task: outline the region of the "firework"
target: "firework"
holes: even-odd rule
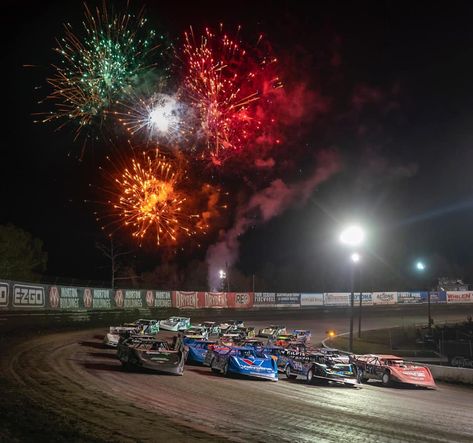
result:
[[[190,101],[197,110],[200,120],[201,130],[205,137],[206,150],[212,160],[217,163],[232,153],[237,153],[254,144],[256,139],[269,129],[275,120],[269,117],[266,109],[271,100],[272,91],[282,86],[278,76],[274,73],[277,60],[266,51],[244,49],[237,35],[234,39],[224,33],[222,25],[219,32],[215,33],[207,28],[201,37],[197,38],[192,29],[185,36],[182,58],[185,66],[184,88]]]
[[[141,158],[132,158],[128,165],[118,175],[113,182],[114,188],[112,192],[113,198],[108,202],[112,208],[112,215],[121,226],[131,228],[132,234],[141,244],[144,238],[153,237],[157,245],[162,245],[170,241],[173,245],[178,241],[180,236],[193,236],[196,232],[195,225],[200,216],[190,215],[186,210],[186,196],[182,188],[182,183],[185,179],[185,173],[177,170],[170,161],[166,160],[157,150],[153,155],[143,153]]]
[[[162,93],[155,93],[147,99],[141,98],[137,98],[130,104],[122,104],[123,111],[115,111],[114,114],[132,136],[142,131],[146,134],[147,139],[161,144],[173,142],[180,142],[186,132],[186,108],[176,95],[170,95]]]
[[[54,91],[47,97],[55,103],[55,110],[44,117],[43,122],[58,120],[63,122],[61,126],[71,121],[78,122],[77,134],[84,127],[102,121],[108,108],[138,83],[154,66],[148,63],[149,54],[156,48],[154,44],[156,37],[154,30],[146,31],[146,20],[143,16],[143,9],[138,15],[113,13],[107,10],[107,6],[104,2],[102,9],[97,8],[93,14],[85,5],[84,37],[76,35],[69,23],[64,25],[65,29],[63,38],[58,41],[58,46],[54,49],[60,56],[59,64],[53,65],[54,73],[48,80]]]

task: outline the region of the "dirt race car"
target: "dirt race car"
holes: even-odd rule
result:
[[[275,338],[279,336],[287,334],[287,331],[285,326],[275,325],[270,325],[270,326],[259,330],[258,336],[261,337],[271,338]]]
[[[250,347],[233,347],[226,350],[220,349],[215,349],[211,352],[208,352],[205,358],[204,364],[210,367],[213,372],[225,374],[223,375],[235,374],[274,381],[278,381],[278,372],[276,360],[270,356],[261,353]]]
[[[202,340],[193,340],[186,342],[186,339],[184,339],[184,343],[188,346],[188,351],[186,363],[197,364],[203,364],[208,351],[216,345],[216,341]]]
[[[207,339],[209,334],[208,335],[208,330],[203,326],[191,326],[191,327],[183,332],[183,334],[185,338],[198,340],[199,339]]]
[[[105,345],[113,347],[117,347],[121,335],[127,334],[136,334],[140,333],[154,335],[159,332],[159,323],[157,320],[139,319],[134,322],[130,323],[125,323],[124,325],[115,327],[111,326],[108,333],[106,333],[103,340]]]
[[[125,369],[137,368],[144,368],[159,372],[177,375],[183,375],[184,364],[187,354],[187,348],[181,344],[174,350],[167,341],[157,339],[153,336],[141,335],[136,336],[132,336],[122,341],[118,345],[117,355]]]
[[[236,327],[244,327],[244,322],[241,320],[227,320],[229,321],[221,322],[219,325],[220,328],[222,332],[225,332],[228,328],[233,326]]]
[[[311,331],[309,330],[302,330],[297,329],[293,330],[292,335],[295,336],[295,341],[298,342],[305,343],[309,343],[311,339]]]
[[[295,379],[302,376],[308,383],[321,382],[343,384],[347,386],[354,387],[360,386],[357,376],[357,369],[354,364],[338,363],[334,363],[328,358],[325,363],[321,363],[318,357],[310,354],[305,356],[299,356],[288,359],[284,371],[288,379]]]
[[[370,379],[381,380],[384,385],[388,386],[395,383],[399,383],[434,389],[437,387],[429,368],[414,363],[406,362],[400,357],[389,355],[377,355],[370,354],[366,355],[357,355],[352,358],[358,369],[360,381],[365,382]]]
[[[180,331],[188,330],[191,326],[190,318],[173,316],[165,320],[161,320],[159,323],[159,327],[164,330],[175,331],[175,332]]]

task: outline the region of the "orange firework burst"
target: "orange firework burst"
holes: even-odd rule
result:
[[[196,233],[192,227],[200,216],[188,214],[185,209],[186,196],[182,188],[182,182],[185,178],[185,173],[175,170],[172,163],[166,159],[156,150],[153,157],[144,152],[141,159],[132,158],[131,163],[121,171],[119,176],[115,178],[114,182],[116,190],[113,192],[114,198],[108,202],[113,206],[113,216],[118,218],[120,225],[131,228],[133,237],[138,238],[140,245],[145,237],[153,236],[157,245],[162,245],[169,241],[175,244],[181,235],[189,237]]]
[[[205,135],[207,148],[214,163],[220,163],[223,156],[240,151],[253,144],[255,139],[274,122],[265,110],[267,103],[257,104],[263,97],[268,101],[272,91],[282,85],[273,68],[278,60],[269,55],[268,51],[257,51],[255,47],[248,50],[243,48],[237,37],[233,38],[224,33],[222,24],[218,34],[207,28],[198,40],[191,28],[189,33],[185,33],[185,41],[183,49],[183,60],[185,67],[184,88],[190,100],[196,108],[200,118],[201,130]]]

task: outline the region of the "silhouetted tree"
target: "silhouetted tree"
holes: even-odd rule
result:
[[[41,273],[45,271],[47,263],[47,253],[43,251],[43,242],[39,239],[35,238],[28,232],[11,224],[0,225],[0,277],[7,279],[35,281],[40,277]]]

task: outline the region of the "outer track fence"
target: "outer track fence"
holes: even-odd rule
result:
[[[158,308],[197,309],[214,308],[301,308],[318,306],[345,307],[350,306],[350,292],[312,293],[219,292],[183,291],[165,291],[153,289],[143,289],[79,287],[11,281],[0,281],[0,310],[56,310],[60,311],[77,310],[100,310]],[[419,304],[428,302],[429,292],[416,291],[408,292],[394,292],[371,292],[362,294],[362,306]],[[430,303],[441,304],[473,303],[473,291],[449,291],[447,292],[430,292]],[[360,294],[355,294],[354,301],[355,306],[359,305]]]

